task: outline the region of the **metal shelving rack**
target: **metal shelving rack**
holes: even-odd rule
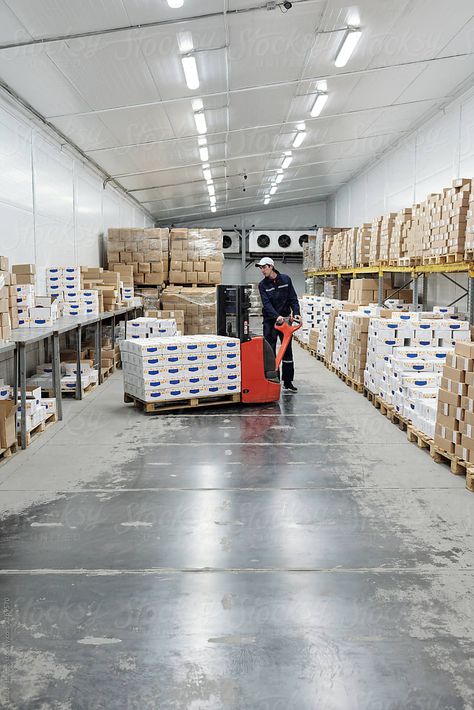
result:
[[[102,339],[102,323],[111,319],[112,331],[112,341],[115,345],[115,326],[117,317],[122,317],[127,322],[130,314],[134,319],[142,307],[128,307],[109,312],[104,312],[96,316],[82,318],[70,317],[61,318],[56,321],[53,327],[32,329],[26,328],[12,330],[11,341],[0,346],[0,354],[12,352],[15,360],[14,398],[16,402],[18,390],[20,392],[21,404],[21,443],[22,449],[26,448],[26,385],[27,373],[26,354],[29,346],[51,340],[51,360],[53,368],[53,388],[57,403],[57,411],[58,419],[62,420],[62,404],[60,380],[60,335],[75,333],[77,366],[76,385],[76,399],[82,399],[82,384],[80,370],[82,331],[86,326],[93,326],[95,331],[95,352],[94,365],[99,371],[99,384],[102,384],[101,361]]]
[[[410,280],[391,294],[392,297],[412,283],[413,295],[412,305],[418,305],[419,297],[419,279],[423,279],[423,305],[426,306],[427,288],[427,280],[430,274],[440,274],[454,283],[464,292],[459,298],[449,305],[453,305],[458,301],[467,296],[468,306],[468,317],[470,325],[474,325],[474,263],[466,262],[456,262],[458,263],[421,265],[415,266],[369,266],[348,268],[333,270],[307,271],[307,278],[337,278],[337,298],[341,298],[342,288],[342,278],[366,274],[376,274],[378,278],[378,305],[383,307],[383,280],[385,274],[398,273],[404,273],[410,275]],[[451,279],[448,274],[466,273],[468,277],[468,289]]]

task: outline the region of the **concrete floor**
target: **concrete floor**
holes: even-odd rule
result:
[[[52,428],[27,450],[0,469],[0,707],[48,710],[153,709],[331,710],[456,709],[474,708],[474,683],[472,679],[474,548],[472,529],[474,498],[445,466],[435,464],[369,404],[296,346],[298,395],[283,395],[281,403],[260,408],[230,408],[194,414],[148,417],[122,403],[120,372],[82,403],[66,402],[65,422]]]

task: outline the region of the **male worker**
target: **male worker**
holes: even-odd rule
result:
[[[261,271],[264,278],[259,284],[259,289],[263,306],[263,335],[276,354],[277,338],[283,339],[283,335],[275,329],[275,323],[279,324],[283,323],[285,318],[292,315],[296,321],[301,322],[300,310],[297,295],[290,277],[276,270],[272,259],[264,256],[256,265]],[[297,388],[293,385],[294,369],[291,340],[282,361],[282,377],[285,391],[297,392]]]

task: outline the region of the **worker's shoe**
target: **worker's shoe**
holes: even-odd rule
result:
[[[293,385],[294,384],[290,382],[288,383],[284,383],[284,390],[287,391],[292,392],[296,392],[299,390]]]

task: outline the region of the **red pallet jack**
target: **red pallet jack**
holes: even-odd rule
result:
[[[281,391],[281,385],[279,375],[279,368],[284,355],[294,333],[302,326],[298,323],[290,318],[280,325],[274,327],[284,335],[276,357],[269,343],[261,336],[251,336],[249,325],[250,295],[251,286],[237,286],[219,285],[217,289],[217,331],[219,335],[239,338],[241,342],[241,402],[245,404],[259,404],[275,402],[279,400]]]

